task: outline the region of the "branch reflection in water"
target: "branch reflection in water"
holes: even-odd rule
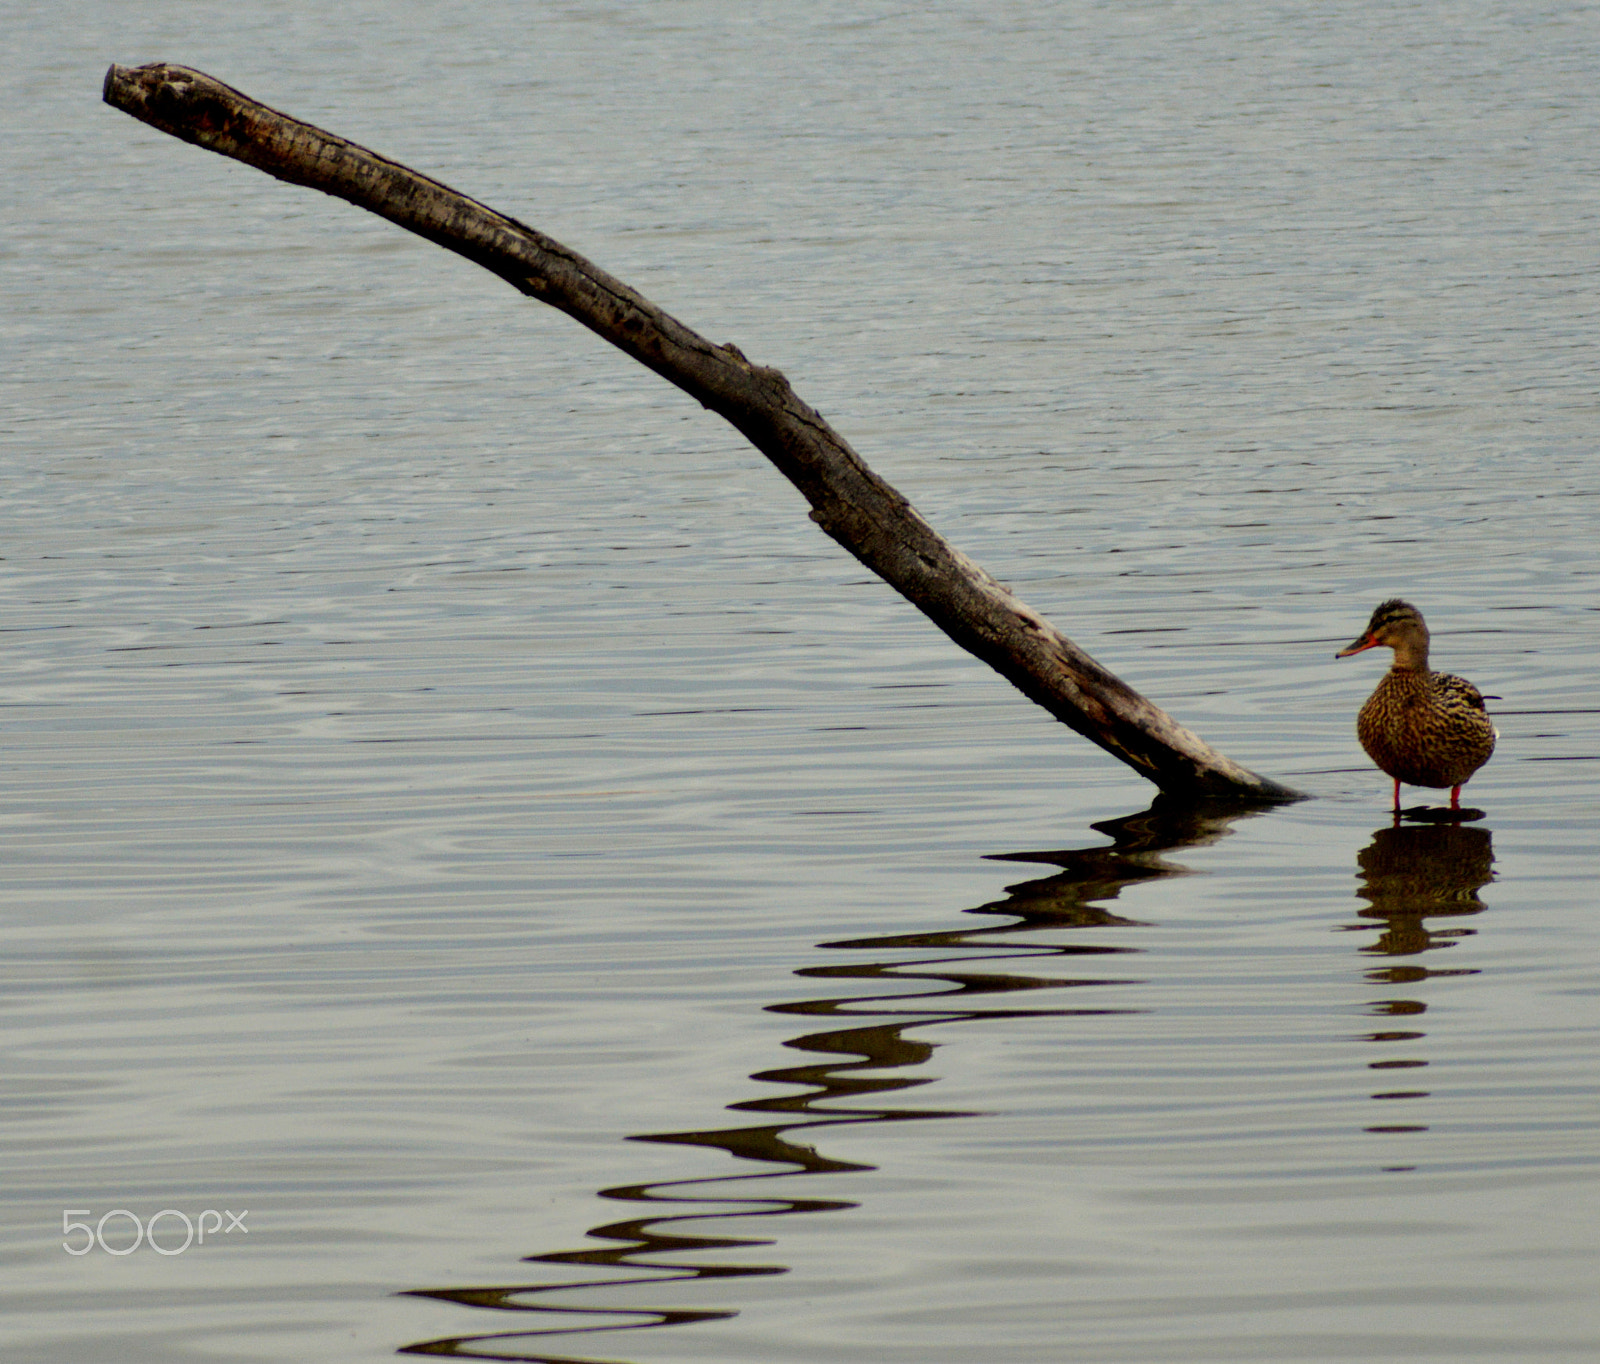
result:
[[[601,1198],[642,1207],[638,1215],[596,1226],[588,1234],[610,1247],[545,1253],[527,1260],[597,1271],[565,1282],[415,1290],[410,1295],[529,1316],[539,1324],[512,1331],[458,1336],[414,1343],[400,1352],[476,1359],[583,1364],[573,1356],[545,1354],[540,1344],[552,1337],[653,1328],[734,1316],[733,1309],[663,1309],[550,1303],[547,1295],[788,1272],[785,1266],[703,1262],[700,1253],[768,1245],[770,1239],[694,1233],[692,1224],[845,1210],[857,1204],[826,1197],[740,1197],[744,1181],[851,1172],[874,1168],[830,1158],[791,1135],[843,1125],[967,1116],[952,1110],[862,1105],[862,1099],[931,1083],[937,1077],[902,1073],[925,1064],[934,1048],[907,1031],[977,1019],[1088,1016],[1138,1011],[1093,1007],[1027,1007],[1016,998],[1029,992],[1132,982],[1091,971],[1090,962],[1142,950],[1129,945],[1047,943],[1030,936],[1040,930],[1142,926],[1104,908],[1125,886],[1185,872],[1160,856],[1165,851],[1211,843],[1248,810],[1158,801],[1147,811],[1093,825],[1113,843],[1082,849],[997,855],[998,859],[1054,866],[1055,873],[1008,888],[1006,898],[965,911],[1003,923],[822,943],[821,949],[893,953],[894,960],[805,967],[795,973],[809,979],[861,982],[865,992],[771,1005],[769,1011],[815,1019],[873,1019],[801,1034],[784,1045],[825,1059],[756,1072],[753,1081],[801,1086],[800,1091],[730,1104],[733,1111],[783,1115],[777,1122],[700,1131],[641,1135],[632,1140],[722,1149],[738,1159],[783,1168],[600,1189]],[[1058,966],[1082,964],[1073,974],[1035,974],[1021,965]],[[906,994],[906,983],[927,982],[928,988]],[[938,954],[904,959],[905,952]]]
[[[1491,833],[1460,822],[1395,824],[1378,830],[1358,858],[1361,886],[1356,895],[1367,903],[1350,931],[1370,932],[1374,922],[1382,928],[1377,941],[1361,949],[1362,953],[1393,958],[1415,958],[1427,952],[1451,947],[1477,930],[1456,922],[1447,927],[1429,927],[1427,920],[1475,915],[1486,907],[1477,892],[1494,877]],[[1367,971],[1366,978],[1375,983],[1410,987],[1435,978],[1474,975],[1476,970],[1440,968],[1397,962]],[[1404,994],[1373,1001],[1372,1012],[1381,1017],[1414,1020],[1426,1011],[1427,1003],[1409,988]],[[1427,1034],[1413,1025],[1383,1029],[1368,1035],[1368,1040],[1390,1050],[1420,1041]],[[1413,1055],[1386,1055],[1369,1066],[1382,1072],[1425,1068],[1429,1061]],[[1428,1089],[1396,1087],[1371,1094],[1375,1101],[1409,1101],[1429,1098]],[[1376,1133],[1428,1131],[1426,1123],[1387,1121],[1364,1129]],[[1400,1172],[1412,1166],[1389,1166]]]

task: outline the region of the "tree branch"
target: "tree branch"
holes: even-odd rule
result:
[[[1168,792],[1276,802],[1301,795],[1222,756],[1100,665],[935,532],[896,490],[879,478],[777,370],[754,365],[735,347],[710,342],[586,259],[536,230],[366,148],[275,111],[196,70],[159,63],[131,69],[112,65],[104,83],[105,102],[171,135],[244,162],[282,180],[342,198],[485,267],[525,294],[559,309],[725,418],[752,442],[807,498],[818,526],[925,613],[959,645],[990,665],[1039,705]]]

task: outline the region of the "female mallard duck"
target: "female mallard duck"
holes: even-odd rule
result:
[[[1400,783],[1451,789],[1451,806],[1458,809],[1460,788],[1491,756],[1498,736],[1477,688],[1459,676],[1431,671],[1428,666],[1429,632],[1420,613],[1408,603],[1394,598],[1379,605],[1364,633],[1335,657],[1346,657],[1381,645],[1394,649],[1394,663],[1360,711],[1356,731],[1363,748],[1379,768],[1394,779],[1394,808],[1398,812]]]

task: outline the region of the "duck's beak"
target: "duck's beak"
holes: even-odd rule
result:
[[[1377,646],[1378,642],[1369,632],[1353,641],[1350,645],[1336,653],[1335,658],[1347,657]]]

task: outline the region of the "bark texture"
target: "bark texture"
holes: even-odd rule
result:
[[[105,102],[171,135],[244,162],[282,180],[337,196],[474,261],[528,295],[566,313],[730,422],[795,485],[812,505],[811,517],[825,532],[924,612],[959,645],[984,661],[1056,717],[1170,793],[1267,801],[1295,800],[1300,794],[1227,759],[1100,665],[935,532],[901,494],[877,476],[777,370],[752,364],[736,347],[707,340],[589,261],[546,235],[399,163],[274,110],[193,68],[157,63],[136,68],[110,67],[104,85]]]

